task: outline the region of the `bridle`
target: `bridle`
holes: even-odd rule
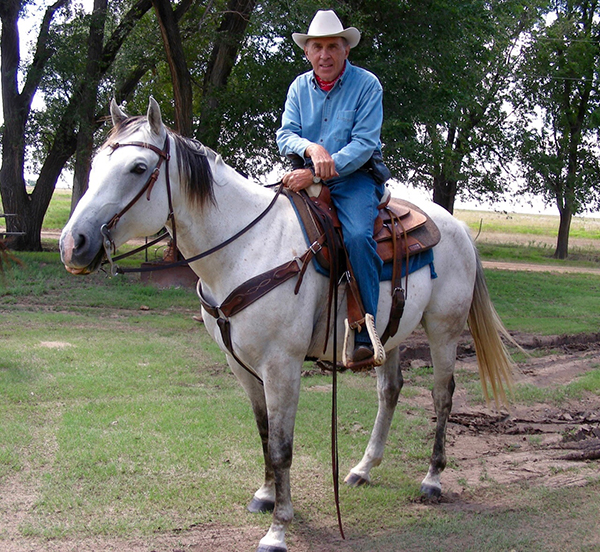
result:
[[[154,169],[141,189],[129,203],[110,219],[108,223],[103,224],[100,231],[103,237],[103,245],[106,255],[108,264],[110,264],[110,273],[113,276],[122,271],[113,262],[135,253],[133,252],[113,258],[116,249],[111,234],[111,232],[125,213],[127,213],[146,193],[146,198],[149,202],[154,185],[160,174],[161,165],[165,162],[165,176],[168,201],[168,211],[167,221],[171,222],[174,248],[176,245],[176,230],[169,173],[170,147],[169,135],[167,134],[162,150],[152,144],[145,142],[134,141],[125,143],[113,142],[106,145],[114,151],[121,147],[133,146],[148,149],[156,153],[159,157]],[[142,249],[149,247],[164,238],[167,234],[163,234],[150,243],[145,245]],[[134,252],[139,252],[139,248]]]
[[[144,245],[117,257],[113,257],[116,250],[111,232],[117,224],[122,216],[127,212],[146,194],[146,199],[150,200],[151,193],[154,185],[160,174],[161,165],[165,162],[165,176],[169,210],[167,221],[171,222],[172,249],[177,252],[177,238],[175,218],[173,209],[171,185],[169,175],[170,143],[168,133],[162,150],[149,143],[136,141],[124,143],[114,142],[107,144],[114,151],[120,147],[133,146],[149,149],[157,154],[159,158],[155,167],[145,184],[131,201],[122,209],[110,219],[108,223],[102,225],[100,230],[103,237],[103,245],[107,260],[102,264],[110,264],[110,276],[132,272],[146,272],[184,266],[208,256],[225,247],[236,240],[263,219],[275,204],[283,189],[283,183],[279,183],[277,190],[268,206],[254,219],[239,231],[225,241],[210,249],[187,259],[183,259],[175,262],[136,268],[122,268],[117,266],[115,262],[149,248],[162,240],[170,234],[166,232]]]

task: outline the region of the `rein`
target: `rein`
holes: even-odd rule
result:
[[[265,217],[275,204],[284,187],[283,182],[278,183],[277,191],[268,206],[251,222],[235,234],[216,246],[190,258],[162,265],[123,269],[113,263],[148,248],[162,240],[167,234],[163,234],[149,243],[130,252],[113,258],[116,249],[111,233],[123,215],[129,211],[145,194],[148,202],[155,183],[160,174],[161,165],[165,162],[165,176],[169,210],[167,221],[171,220],[173,243],[173,248],[177,249],[176,230],[169,173],[170,144],[168,133],[162,150],[155,146],[145,142],[113,143],[109,144],[113,151],[121,147],[131,146],[149,149],[157,154],[159,158],[155,167],[145,184],[131,201],[106,224],[102,225],[103,244],[107,259],[103,264],[110,264],[110,273],[113,277],[118,274],[153,271],[187,265],[215,253],[233,242],[252,228]],[[252,279],[250,289],[259,289],[259,292],[248,293],[248,288],[237,289],[219,306],[212,305],[203,297],[200,279],[197,284],[197,294],[204,309],[216,319],[224,344],[236,362],[262,384],[263,382],[259,375],[236,355],[231,338],[231,328],[229,318],[274,288],[295,275],[300,275],[295,290],[297,295],[305,271],[312,258],[322,246],[322,242],[318,240],[310,246],[303,255]],[[331,325],[332,306],[333,310],[333,368],[331,421],[332,425],[331,437],[332,473],[336,510],[341,537],[345,538],[342,524],[339,495],[339,471],[337,417],[337,312],[339,280],[337,253],[333,246],[328,305],[327,336]],[[325,233],[320,239],[327,239],[332,245],[335,231],[330,221],[324,219]],[[328,347],[326,337],[324,350]]]

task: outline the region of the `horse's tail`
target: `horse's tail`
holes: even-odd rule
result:
[[[468,317],[468,325],[474,341],[480,376],[483,392],[487,402],[489,399],[489,388],[491,388],[497,408],[501,404],[508,405],[506,393],[512,389],[513,383],[513,370],[515,366],[501,337],[521,350],[521,348],[507,331],[499,317],[492,303],[486,282],[481,261],[477,253],[476,277],[472,302]]]

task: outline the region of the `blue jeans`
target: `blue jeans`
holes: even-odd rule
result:
[[[374,222],[377,215],[377,208],[384,193],[384,185],[376,183],[370,175],[362,171],[357,171],[346,177],[337,178],[327,183],[342,226],[344,241],[366,312],[376,316],[379,294],[379,284],[383,263],[376,250],[376,243],[373,237]],[[371,342],[365,329],[355,336],[357,342]]]

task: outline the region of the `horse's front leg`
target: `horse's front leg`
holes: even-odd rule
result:
[[[269,451],[269,427],[267,409],[264,388],[260,381],[236,363],[232,358],[228,356],[228,360],[231,367],[250,399],[257,426],[261,440],[265,465],[265,477],[263,485],[257,490],[247,508],[250,513],[261,513],[273,511],[275,506],[275,478],[270,456]]]
[[[257,552],[285,552],[287,548],[285,541],[285,532],[293,517],[290,486],[290,469],[292,461],[293,435],[299,396],[301,371],[299,365],[295,370],[290,367],[298,364],[289,360],[277,363],[277,370],[262,369],[256,370],[265,376],[263,385],[229,357],[229,364],[250,398],[261,438],[265,460],[265,482],[254,496],[248,507],[251,512],[263,512],[273,510],[272,524],[268,532],[260,542]]]
[[[275,488],[275,504],[271,526],[267,534],[261,539],[257,552],[285,552],[287,548],[285,541],[285,532],[293,517],[293,508],[291,499],[290,480],[290,470],[292,462],[293,441],[294,427],[298,404],[300,385],[300,366],[295,370],[289,367],[297,365],[289,361],[279,364],[279,369],[274,373],[267,373],[264,382],[268,422],[268,442],[267,465],[271,466],[274,478]]]
[[[370,472],[372,468],[380,464],[383,457],[385,445],[403,382],[399,361],[399,350],[397,348],[388,353],[387,360],[383,366],[377,368],[378,411],[375,423],[363,459],[352,469],[344,481],[351,486],[359,486],[370,482]]]

